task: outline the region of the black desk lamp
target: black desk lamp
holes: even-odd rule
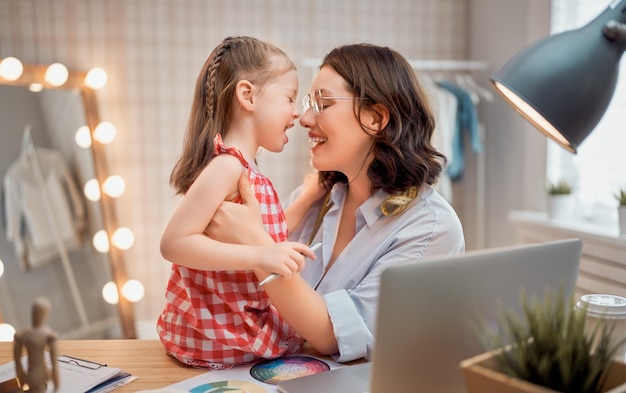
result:
[[[578,147],[592,131],[604,114],[613,95],[617,81],[620,58],[626,47],[626,0],[615,1],[601,14],[589,23],[581,28],[557,34],[543,39],[521,51],[490,79],[496,91],[527,120],[546,135],[571,152],[576,153]]]

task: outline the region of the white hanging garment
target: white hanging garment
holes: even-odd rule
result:
[[[13,243],[22,267],[26,270],[48,263],[59,258],[58,245],[53,231],[57,231],[68,252],[75,249],[81,245],[81,232],[85,224],[85,209],[81,195],[70,170],[60,152],[50,149],[36,148],[37,155],[43,175],[43,184],[38,184],[34,167],[27,151],[23,151],[19,158],[11,165],[4,178],[4,208],[7,239]],[[51,229],[51,222],[55,222],[56,228]],[[49,214],[53,214],[54,219],[50,220]],[[49,198],[49,206],[44,199]],[[52,211],[47,211],[50,205]]]
[[[424,78],[423,82],[432,104],[436,119],[436,125],[431,142],[434,148],[445,155],[449,163],[453,161],[453,156],[452,141],[457,113],[457,100],[455,96],[448,91],[440,87],[433,81],[429,78]],[[452,203],[453,196],[452,189],[452,182],[444,167],[436,185],[434,187],[448,202]]]

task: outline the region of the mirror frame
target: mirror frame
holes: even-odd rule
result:
[[[96,178],[101,188],[109,173],[106,158],[105,146],[93,138],[94,130],[100,122],[95,91],[84,84],[84,79],[88,72],[68,69],[69,73],[67,81],[62,86],[54,86],[45,81],[44,77],[47,65],[23,64],[23,72],[20,78],[12,81],[0,77],[0,85],[8,85],[29,87],[33,83],[41,84],[46,89],[57,89],[74,90],[81,94],[86,123],[89,128],[92,137],[91,150]],[[121,288],[128,279],[123,251],[110,244],[110,249],[108,253],[112,278],[116,285],[119,299],[117,305],[121,328],[123,337],[129,339],[137,338],[133,304],[122,295]],[[101,196],[99,202],[103,221],[104,229],[107,233],[110,240],[118,225],[114,202],[114,198],[101,191]]]

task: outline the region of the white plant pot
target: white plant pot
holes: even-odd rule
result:
[[[619,233],[623,235],[626,235],[626,206],[619,206],[618,209],[618,215]]]
[[[575,200],[574,195],[570,194],[564,195],[548,195],[548,214],[549,218],[553,219],[562,220],[567,220],[572,218],[574,214],[574,208]]]

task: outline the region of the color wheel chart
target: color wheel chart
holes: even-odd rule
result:
[[[304,356],[286,356],[279,358],[262,361],[254,365],[250,370],[250,375],[257,380],[269,384],[277,384],[282,381],[310,375],[330,370],[330,366],[326,362],[312,357]]]
[[[193,393],[220,393],[224,392],[233,393],[267,393],[267,390],[262,387],[251,382],[232,380],[227,381],[223,381],[207,383],[193,388],[188,392]]]

